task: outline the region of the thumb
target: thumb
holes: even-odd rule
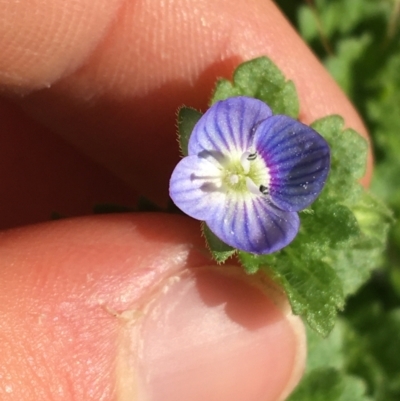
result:
[[[300,320],[292,316],[281,294],[271,286],[262,285],[260,278],[245,276],[234,266],[211,267],[197,234],[198,224],[180,216],[155,215],[107,216],[62,221],[3,232],[0,236],[0,278],[2,285],[0,296],[0,400],[75,400],[119,400],[158,401],[196,400],[275,401],[282,400],[299,380],[305,359],[305,338]]]

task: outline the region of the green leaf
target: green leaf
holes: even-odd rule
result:
[[[356,378],[342,374],[335,369],[331,368],[321,368],[313,371],[306,376],[294,392],[289,398],[288,401],[367,401],[371,400],[365,395],[365,387],[362,381]]]
[[[266,57],[261,57],[243,63],[238,66],[234,73],[232,83],[225,79],[219,80],[211,100],[211,104],[221,100],[236,96],[247,96],[256,98],[262,100],[270,106],[274,114],[285,114],[294,118],[297,118],[299,111],[299,106],[298,99],[295,87],[292,81],[287,81],[282,73],[271,60]]]
[[[329,56],[326,60],[325,64],[330,73],[332,74],[336,81],[346,93],[357,95],[356,91],[358,88],[357,83],[352,72],[354,68],[356,68],[358,62],[368,49],[372,42],[372,38],[370,34],[366,33],[361,36],[361,37],[345,39],[339,42],[335,54]]]
[[[373,269],[379,267],[382,263],[383,253],[386,247],[388,232],[393,221],[392,212],[380,201],[376,197],[369,193],[364,191],[358,202],[350,208],[354,214],[360,229],[360,236],[354,240],[351,247],[343,249],[336,253],[332,254],[332,265],[340,276],[343,284],[343,289],[346,296],[355,293],[369,277]]]
[[[394,222],[393,213],[383,202],[374,195],[368,192],[364,192],[358,203],[352,207],[352,209],[363,232],[368,238],[375,239],[381,246],[385,246],[385,240],[390,224]]]
[[[371,0],[336,0],[333,2],[329,0],[317,0],[312,2],[312,7],[303,5],[300,9],[298,14],[299,18],[299,26],[301,34],[308,40],[313,40],[324,37],[330,39],[334,39],[340,34],[344,36],[349,34],[353,30],[359,29],[360,25],[364,22],[368,21],[370,26],[374,24],[378,25],[379,20],[389,11],[390,2]],[[381,23],[379,26],[382,29]]]
[[[194,127],[203,114],[192,108],[185,107],[181,107],[178,112],[178,130],[180,149],[183,156],[188,156],[188,143],[189,139]]]
[[[325,337],[334,326],[337,310],[343,307],[344,301],[341,282],[332,268],[321,260],[309,258],[307,254],[302,253],[301,244],[298,248],[290,246],[278,253],[267,255],[258,256],[239,251],[239,259],[248,272],[255,272],[257,268],[261,268],[272,278],[284,288],[292,307],[294,313],[303,316],[314,330]]]
[[[338,401],[343,391],[343,385],[340,374],[337,370],[330,368],[314,370],[304,378],[293,394],[289,397],[289,401]]]
[[[353,355],[351,362],[353,371],[360,375],[364,375],[369,379],[372,390],[379,400],[396,400],[400,399],[400,361],[398,357],[398,352],[400,345],[400,339],[398,334],[400,329],[400,308],[395,308],[391,310],[386,310],[380,299],[364,302],[364,307],[361,303],[354,309],[350,315],[350,319],[354,324],[357,333],[362,340],[363,348],[359,350],[358,355]],[[369,359],[374,360],[375,369],[381,371],[380,377],[375,372],[371,372],[368,365],[359,357],[362,352],[369,355]]]
[[[375,280],[359,293],[351,302],[345,316],[351,328],[344,339],[344,348],[346,363],[346,370],[363,378],[368,385],[369,391],[376,401],[394,401],[400,399],[400,364],[398,356],[398,350],[400,346],[400,342],[398,334],[400,329],[400,308],[387,309],[388,299],[383,300],[391,290],[386,284],[382,290],[384,294],[378,288],[379,282]]]
[[[305,6],[299,8],[298,15],[298,20],[299,30],[303,38],[309,41],[313,40],[318,38],[319,34],[318,20],[313,10],[309,7]]]
[[[328,255],[329,250],[335,250],[352,245],[354,239],[359,237],[360,231],[358,223],[354,215],[348,207],[337,203],[331,199],[327,199],[319,198],[310,208],[314,213],[300,214],[301,218],[301,228],[298,237],[292,245],[293,248],[302,247],[303,252],[307,254],[309,258],[325,258],[326,262],[330,262]]]
[[[365,174],[368,146],[367,141],[352,129],[347,129],[343,131],[343,126],[344,122],[342,117],[334,115],[316,121],[310,126],[326,139],[331,148],[331,169],[326,187],[323,192],[323,196],[329,196],[347,204],[351,204],[357,201],[363,190],[357,181]]]
[[[270,273],[272,278],[282,285],[286,292],[292,307],[294,313],[303,316],[311,327],[322,336],[327,336],[334,326],[338,309],[342,309],[344,305],[344,298],[342,289],[342,285],[335,271],[327,264],[321,261],[311,260],[291,259],[287,258],[286,263],[279,262],[279,269],[275,268]]]
[[[213,258],[217,263],[221,263],[225,262],[228,258],[232,256],[236,253],[236,249],[235,249],[221,241],[209,228],[206,223],[202,222],[202,233],[206,240],[206,244],[211,253]]]
[[[346,354],[344,348],[344,338],[347,333],[347,325],[344,324],[343,319],[339,319],[334,328],[327,338],[323,338],[314,331],[307,328],[307,347],[308,351],[306,369],[306,373],[309,373],[316,369],[329,367],[337,369],[339,371],[343,371],[346,364]]]
[[[368,342],[373,355],[379,363],[384,373],[385,385],[382,392],[385,394],[379,396],[380,400],[400,400],[400,361],[398,355],[400,347],[399,331],[400,329],[400,309],[398,308],[382,316],[380,320],[374,322],[372,329],[368,334]]]
[[[367,391],[365,383],[357,377],[349,376],[342,376],[343,389],[339,399],[339,401],[373,401],[370,397],[366,395]]]

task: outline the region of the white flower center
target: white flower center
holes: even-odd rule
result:
[[[269,170],[264,161],[255,151],[250,150],[240,154],[234,155],[227,161],[222,164],[222,183],[226,190],[231,191],[244,193],[249,192],[259,195],[264,195],[268,194],[268,190],[270,179]]]
[[[239,179],[240,180],[238,175],[237,174],[233,174],[228,178],[230,179],[230,183],[231,185],[235,185],[239,183]]]

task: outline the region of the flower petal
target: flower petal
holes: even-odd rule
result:
[[[298,232],[300,221],[297,213],[283,211],[268,203],[267,199],[261,196],[251,194],[248,194],[238,199],[238,197],[227,197],[224,209],[222,210],[215,209],[214,213],[210,213],[206,221],[209,228],[223,241],[229,245],[238,249],[257,254],[268,254],[279,250],[288,245],[294,238]]]
[[[182,159],[175,168],[170,179],[170,196],[175,204],[186,214],[196,219],[204,221],[214,210],[224,204],[226,195],[221,186],[221,172],[216,165],[206,159],[195,156],[189,156]]]
[[[309,205],[317,198],[325,183],[329,172],[330,164],[330,149],[324,138],[311,128],[289,117],[281,115],[276,115],[260,123],[256,131],[254,141],[256,149],[260,153],[269,169],[270,178],[269,191],[271,201],[279,208],[290,212],[302,210]]]
[[[194,128],[188,143],[188,151],[189,155],[198,155],[204,152],[216,152],[223,155],[237,153],[242,153],[247,150],[251,146],[254,133],[254,127],[261,121],[271,116],[273,111],[263,102],[257,99],[245,97],[234,97],[221,101],[217,102],[210,108],[206,112],[197,123]]]

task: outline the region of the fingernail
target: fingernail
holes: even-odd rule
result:
[[[234,266],[197,268],[166,281],[137,320],[125,328],[126,335],[120,345],[120,358],[123,368],[119,370],[119,400],[156,401],[177,401],[181,400],[200,401],[221,401],[225,400],[246,401],[277,401],[286,397],[299,380],[305,361],[305,339],[303,327],[299,319],[290,314],[281,294],[272,286],[268,287],[258,282],[256,278],[247,276]]]

